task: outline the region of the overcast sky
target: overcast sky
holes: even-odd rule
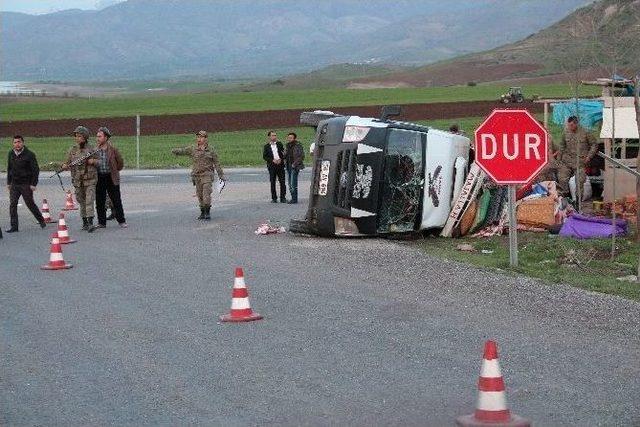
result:
[[[0,11],[9,11],[36,14],[48,13],[68,9],[78,8],[81,9],[93,9],[102,8],[124,0],[0,0]]]

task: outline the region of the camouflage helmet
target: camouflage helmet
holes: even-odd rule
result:
[[[112,135],[110,130],[106,127],[103,126],[103,127],[98,128],[97,132],[101,132],[108,138],[106,139],[110,139]]]
[[[74,131],[73,133],[74,137],[75,135],[79,134],[85,138],[86,139],[88,139],[90,135],[89,129],[83,126],[77,126]]]

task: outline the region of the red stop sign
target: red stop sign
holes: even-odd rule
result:
[[[548,162],[548,134],[545,128],[526,110],[494,110],[489,116],[475,131],[475,151],[477,164],[498,184],[523,184],[528,182],[536,176]]]

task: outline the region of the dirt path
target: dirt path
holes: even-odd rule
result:
[[[303,109],[245,112],[213,113],[178,115],[141,116],[141,134],[147,135],[191,133],[203,129],[213,132],[290,127],[298,127],[300,114]],[[136,135],[135,117],[112,117],[108,118],[73,119],[7,122],[0,123],[0,137],[9,137],[16,134],[32,137],[48,137],[69,135],[76,126],[81,124],[93,130],[106,124],[115,135],[126,136]],[[434,103],[426,104],[403,104],[403,114],[397,119],[406,121],[448,119],[480,116],[484,116],[502,105],[495,101]],[[326,109],[342,114],[375,117],[379,115],[381,106],[363,106],[340,108],[321,107],[317,109]],[[527,102],[516,106],[509,105],[513,108],[525,108],[534,113],[542,112],[542,104]]]

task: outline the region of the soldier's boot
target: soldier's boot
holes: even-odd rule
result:
[[[200,216],[196,218],[199,220],[203,220],[205,217],[205,208],[204,206],[200,206]]]
[[[204,208],[204,220],[210,220],[211,218],[210,214],[210,210],[211,206],[210,205],[206,205]]]
[[[93,227],[93,221],[94,217],[88,217],[86,218],[87,222],[87,231],[92,229]]]
[[[86,217],[83,217],[82,219],[83,223],[82,230],[88,230],[89,226],[88,225],[88,221]]]

